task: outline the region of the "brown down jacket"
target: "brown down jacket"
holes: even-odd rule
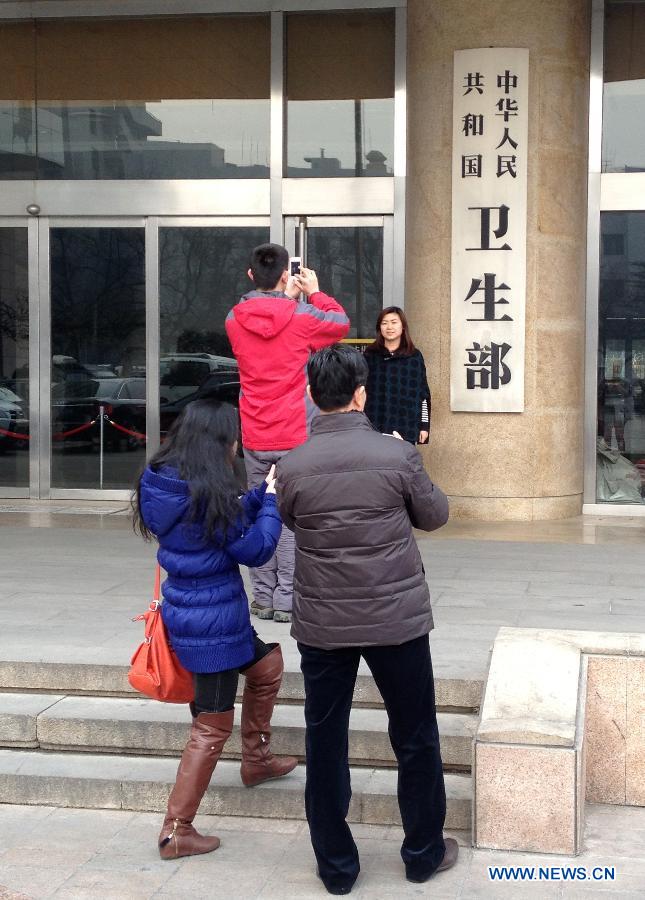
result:
[[[301,643],[328,650],[347,646],[398,645],[428,633],[433,627],[429,590],[412,527],[432,532],[448,520],[448,500],[441,490],[429,479],[415,446],[376,431],[362,412],[320,414],[314,419],[310,439],[280,460],[277,469],[277,501],[284,524],[294,532],[296,544],[292,636]]]

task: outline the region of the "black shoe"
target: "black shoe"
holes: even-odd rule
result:
[[[437,868],[428,874],[421,876],[413,876],[406,873],[406,879],[411,882],[416,883],[423,883],[429,880],[435,873],[444,871],[454,866],[458,858],[459,848],[457,841],[453,838],[448,837],[444,839],[445,847],[445,851],[443,859]]]
[[[357,879],[358,875],[350,882],[340,885],[335,883],[331,884],[326,882],[322,877],[318,869],[316,871],[317,876],[323,883],[328,893],[335,895],[345,895],[350,893]]]

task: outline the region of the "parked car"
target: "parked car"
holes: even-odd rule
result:
[[[117,372],[108,364],[85,364],[85,368],[89,373],[91,377],[99,379],[109,379],[118,377]]]
[[[28,416],[25,415],[22,398],[8,387],[0,385],[0,454],[8,449],[25,449],[28,445],[29,423]],[[15,434],[25,434],[24,440],[1,433],[4,431],[11,432]]]
[[[145,438],[138,436],[146,434],[146,380],[140,377],[126,378],[103,378],[59,383],[52,388],[52,434],[74,433],[56,442],[73,446],[90,445],[98,447],[100,431],[98,422],[93,428],[76,431],[99,417],[101,405],[109,420],[137,434],[125,434],[104,420],[104,447],[114,451],[122,448],[131,449],[145,445]],[[199,384],[172,401],[165,395],[167,386],[160,386],[160,430],[162,438],[185,406],[193,400],[207,396],[216,397],[238,407],[240,386],[237,370],[230,366],[227,370],[215,369]],[[242,453],[240,439],[239,446],[240,457]]]
[[[194,400],[206,397],[212,397],[229,403],[239,409],[239,403],[240,385],[239,376],[230,374],[228,380],[222,380],[222,373],[214,372],[203,382],[197,390],[172,403],[168,402],[160,404],[160,430],[162,439],[184,407]],[[244,465],[241,432],[241,423],[240,426],[238,444],[237,458],[234,468],[242,489],[246,489],[246,473]]]
[[[237,363],[235,359],[203,353],[197,354],[175,354],[162,357],[160,361],[160,394],[163,402],[171,403],[195,392],[211,377],[218,377],[223,383],[237,377],[238,371]]]
[[[192,401],[205,397],[213,397],[229,403],[239,409],[239,400],[240,384],[239,377],[229,375],[228,379],[223,380],[221,373],[215,372],[208,377],[197,389],[173,402],[162,399],[160,406],[160,428],[162,436],[166,433],[182,410]]]

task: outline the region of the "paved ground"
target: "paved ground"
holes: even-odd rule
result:
[[[207,900],[307,900],[329,896],[317,880],[306,825],[297,821],[200,817],[199,824],[205,832],[219,834],[223,844],[215,854],[172,862],[160,861],[155,845],[160,816],[142,813],[0,806],[0,899],[5,900],[56,898],[68,900],[146,900],[152,898]],[[577,859],[479,851],[461,846],[458,865],[421,886],[405,882],[399,852],[402,831],[396,827],[354,826],[363,869],[351,896],[368,900],[403,900],[414,897],[451,898],[536,898],[540,900],[613,897],[634,900],[645,897],[645,821],[641,811],[597,806],[588,808],[585,843],[589,849]],[[491,883],[488,866],[585,867],[590,876],[595,867],[615,867],[615,881],[598,883],[592,881],[521,883]]]
[[[485,675],[490,647],[500,625],[619,631],[645,631],[645,520],[623,521],[515,524],[456,523],[419,542],[432,593],[436,627],[432,638],[433,660],[437,676],[479,678]],[[140,624],[133,625],[129,619],[146,607],[152,587],[154,548],[134,536],[127,517],[117,511],[113,516],[37,512],[0,512],[0,659],[126,664],[140,637]],[[262,637],[281,640],[288,667],[297,667],[297,651],[285,625],[258,623]]]
[[[437,626],[432,641],[435,672],[446,677],[484,677],[490,645],[500,624],[619,631],[645,631],[645,519],[608,519],[559,523],[495,524],[453,523],[433,537],[419,541],[432,591]],[[212,856],[163,864],[154,853],[159,817],[150,814],[0,805],[0,900],[54,897],[126,900],[153,897],[237,900],[327,896],[316,881],[307,834],[301,822],[251,819],[202,819],[203,828],[221,833],[223,847]],[[0,507],[0,659],[126,664],[141,631],[128,620],[148,603],[155,551],[133,536],[126,517],[117,507],[109,517],[61,502],[56,513],[41,504],[3,503]],[[482,897],[535,898],[604,896],[607,891],[624,898],[645,897],[645,810],[592,806],[587,815],[584,855],[574,860],[462,849],[459,866],[422,887],[404,882],[398,853],[399,829],[364,826],[355,828],[364,869],[354,895],[372,900],[422,896],[471,898]],[[488,865],[616,866],[616,881],[605,883],[490,883]],[[296,652],[286,627],[264,622],[261,633],[281,638],[289,666],[296,667]]]

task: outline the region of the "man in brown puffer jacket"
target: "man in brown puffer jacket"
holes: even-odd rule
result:
[[[405,836],[401,851],[408,881],[421,882],[455,863],[458,850],[455,840],[443,837],[445,795],[428,636],[433,626],[429,592],[413,528],[432,531],[448,521],[448,499],[426,474],[417,450],[407,442],[376,432],[364,413],[367,366],[360,352],[338,343],[313,355],[308,365],[309,391],[321,414],[313,420],[310,439],[284,457],[278,465],[278,504],[285,525],[294,532],[296,545],[292,634],[298,642],[305,685],[307,777],[305,803],[319,875],[331,894],[349,894],[360,870],[358,852],[346,820],[351,794],[348,758],[348,725],[354,687],[361,656],[366,659],[388,712],[390,738],[399,766],[398,796]]]

